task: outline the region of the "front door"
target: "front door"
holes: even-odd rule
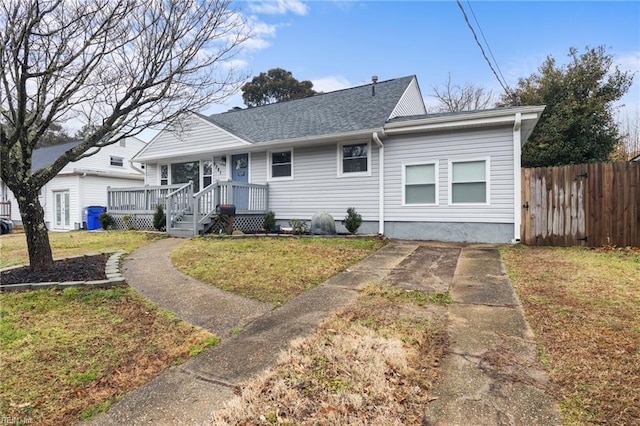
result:
[[[236,182],[247,183],[249,182],[249,161],[248,154],[240,154],[231,156],[231,173],[232,181]],[[249,188],[241,186],[234,186],[233,202],[236,206],[236,210],[248,210],[249,206]]]
[[[54,192],[55,212],[55,229],[70,229],[70,199],[68,191]]]

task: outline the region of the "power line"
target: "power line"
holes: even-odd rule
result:
[[[482,54],[499,83],[507,95],[513,96],[505,81],[504,83],[496,71],[493,65],[489,59],[474,29],[469,20],[466,12],[461,4],[460,0],[456,0],[459,7],[462,12],[464,18],[467,25],[471,31],[473,35],[476,42],[480,49]]]
[[[495,58],[489,44],[481,27],[473,9],[469,0],[467,0],[467,4],[470,10],[476,24],[479,30],[483,40],[497,69],[500,76],[508,89],[510,89],[507,83]]]

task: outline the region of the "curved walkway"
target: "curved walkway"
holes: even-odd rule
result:
[[[179,366],[172,367],[125,397],[107,411],[90,420],[90,425],[211,425],[212,413],[233,397],[237,386],[274,365],[281,351],[287,348],[292,339],[311,334],[324,319],[355,298],[362,287],[374,281],[425,291],[449,291],[454,301],[448,310],[450,349],[442,363],[440,376],[432,390],[437,399],[425,407],[424,425],[557,425],[561,423],[557,404],[545,391],[546,374],[538,367],[535,342],[497,250],[493,247],[394,241],[362,261],[278,308],[239,297],[193,280],[173,268],[169,259],[170,251],[184,240],[168,239],[152,243],[133,252],[124,263],[124,275],[128,283],[147,297],[192,323],[199,325],[223,337],[221,342]],[[229,334],[236,327],[243,328],[240,334]]]
[[[221,337],[229,335],[234,328],[241,327],[272,309],[272,305],[248,299],[203,283],[188,276],[173,267],[170,257],[172,251],[185,239],[167,238],[144,246],[136,250],[126,258],[123,264],[123,274],[127,283],[150,300],[171,311],[184,320],[207,330]]]

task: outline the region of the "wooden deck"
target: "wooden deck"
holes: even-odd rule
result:
[[[183,237],[197,235],[207,229],[218,217],[218,206],[232,203],[236,208],[236,216],[263,216],[268,210],[268,185],[260,185],[229,181],[217,181],[195,194],[192,183],[173,185],[135,187],[125,188],[108,188],[108,200],[107,211],[117,218],[126,216],[139,218],[144,217],[143,222],[151,224],[151,219],[158,205],[162,205],[167,217],[166,231],[171,235]]]

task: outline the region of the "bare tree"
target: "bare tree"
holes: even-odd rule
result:
[[[622,161],[640,154],[640,112],[636,111],[634,116],[628,115],[617,123],[621,139],[620,146],[618,150],[624,153]]]
[[[31,268],[35,270],[47,269],[53,262],[43,210],[38,199],[38,191],[68,163],[93,154],[100,148],[137,134],[146,128],[177,121],[187,113],[221,101],[236,91],[246,76],[237,74],[227,63],[249,37],[247,24],[226,0],[3,0],[0,6],[0,128],[1,178],[14,193],[19,205],[27,241]],[[82,141],[44,168],[32,171],[32,154],[35,146],[53,123],[63,123],[73,119],[91,131],[84,132]]]
[[[440,103],[435,107],[434,112],[453,112],[468,111],[486,109],[493,106],[496,102],[493,92],[491,90],[487,91],[483,88],[467,83],[463,86],[452,83],[451,76],[449,73],[448,78],[443,87],[436,86],[432,86],[433,96]]]

